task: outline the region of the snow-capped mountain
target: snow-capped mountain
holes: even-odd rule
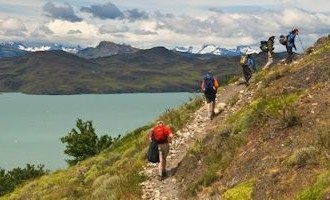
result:
[[[215,55],[232,57],[233,56],[239,56],[245,53],[259,53],[260,51],[256,49],[249,46],[237,46],[236,49],[232,49],[222,48],[213,44],[206,44],[199,48],[195,48],[191,46],[187,47],[175,47],[173,50],[178,52],[194,54],[208,54]]]
[[[65,46],[60,44],[54,43],[45,44],[39,43],[36,43],[32,44],[23,44],[19,45],[19,49],[22,50],[31,52],[42,51],[57,50],[61,50],[66,52],[76,54],[79,50],[83,49],[79,46],[74,46],[76,47],[69,46]]]
[[[9,47],[13,49],[30,52],[43,51],[56,50],[60,50],[71,53],[76,54],[79,50],[83,49],[78,45],[79,46],[74,46],[64,45],[53,43],[45,43],[37,42],[39,43],[29,42],[2,42],[4,43],[0,43],[0,46]]]
[[[193,47],[191,46],[187,47],[176,47],[172,50],[179,52],[186,53],[193,53]]]

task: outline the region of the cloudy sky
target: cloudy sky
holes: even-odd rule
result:
[[[177,0],[173,1],[139,0],[52,0],[0,0],[0,41],[45,41],[62,43],[79,44],[83,46],[94,46],[102,40],[112,41],[118,43],[126,43],[141,48],[147,48],[155,46],[164,46],[171,48],[178,46],[200,46],[206,43],[210,43],[224,47],[234,47],[238,45],[255,45],[272,35],[286,34],[291,28],[296,27],[300,28],[301,38],[305,46],[310,45],[320,36],[330,34],[330,0],[324,0],[202,0]]]

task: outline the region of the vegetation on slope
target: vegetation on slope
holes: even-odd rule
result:
[[[26,182],[12,193],[0,198],[1,199],[91,199],[139,199],[141,195],[141,190],[140,183],[144,180],[144,176],[139,173],[146,162],[146,155],[148,143],[147,135],[152,125],[146,125],[128,134],[116,142],[108,149],[95,156],[80,162],[76,165],[63,170],[60,170],[35,180]],[[192,115],[202,104],[201,98],[197,98],[184,105],[177,109],[167,111],[159,118],[171,125],[173,129],[179,129],[190,120]]]
[[[278,65],[271,69],[261,71],[256,74],[252,83],[245,92],[229,101],[231,115],[227,119],[226,124],[217,124],[217,117],[214,124],[218,127],[202,141],[198,141],[180,165],[177,174],[181,178],[183,190],[183,198],[195,198],[206,199],[212,197],[216,199],[222,198],[228,199],[327,199],[330,194],[329,176],[330,150],[329,145],[330,131],[330,87],[329,83],[330,77],[330,38],[326,37],[318,41],[315,47],[315,51],[309,55],[305,55],[294,63],[290,65]],[[246,194],[244,198],[238,194]],[[253,184],[249,181],[253,180]]]
[[[18,167],[8,171],[5,170],[0,168],[0,196],[2,196],[13,191],[14,189],[25,181],[39,177],[48,173],[48,171],[44,169],[44,165],[38,165],[38,166],[27,164],[25,168],[22,168]]]

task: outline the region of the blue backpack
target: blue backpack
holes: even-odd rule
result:
[[[214,91],[214,79],[212,75],[210,74],[206,74],[204,77],[204,81],[205,91]]]

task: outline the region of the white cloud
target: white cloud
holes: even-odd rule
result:
[[[75,43],[85,45],[97,44],[100,40],[109,40],[120,43],[124,42],[139,47],[149,47],[163,45],[169,47],[190,45],[199,46],[205,43],[213,43],[225,47],[232,47],[243,44],[258,44],[260,40],[265,40],[271,35],[287,34],[292,27],[298,27],[304,42],[311,44],[316,38],[329,33],[330,21],[330,12],[317,12],[321,7],[307,0],[298,0],[258,0],[251,2],[247,5],[246,1],[240,0],[233,0],[229,2],[220,2],[216,0],[201,1],[197,0],[186,1],[178,0],[175,7],[171,1],[155,2],[151,0],[122,1],[118,0],[111,1],[121,13],[112,16],[110,12],[104,12],[102,5],[107,5],[105,0],[93,2],[94,6],[86,4],[86,1],[71,1],[69,6],[64,0],[58,0],[56,5],[50,2],[46,13],[56,20],[51,20],[40,13],[40,19],[27,19],[23,21],[14,18],[12,22],[5,24],[6,29],[2,28],[3,24],[9,17],[3,17],[0,7],[0,18],[6,19],[0,22],[1,29],[0,33],[8,38],[16,38],[9,34],[18,33],[21,37],[29,35],[34,39],[43,38],[56,42]],[[35,6],[39,5],[40,12],[45,1],[39,0],[33,0]],[[78,11],[83,7],[88,8],[93,14]],[[330,1],[322,0],[316,0],[323,3],[326,8]],[[19,4],[20,0],[12,0],[10,4]],[[315,8],[313,13],[307,6]],[[293,7],[298,6],[307,10]],[[330,9],[321,8],[325,11]],[[67,34],[69,33],[80,33],[78,34]],[[161,11],[154,11],[161,8]],[[142,6],[141,2],[146,2]]]
[[[27,29],[25,25],[22,20],[15,18],[8,18],[0,22],[0,28],[3,35],[10,36],[25,36],[27,31]]]

